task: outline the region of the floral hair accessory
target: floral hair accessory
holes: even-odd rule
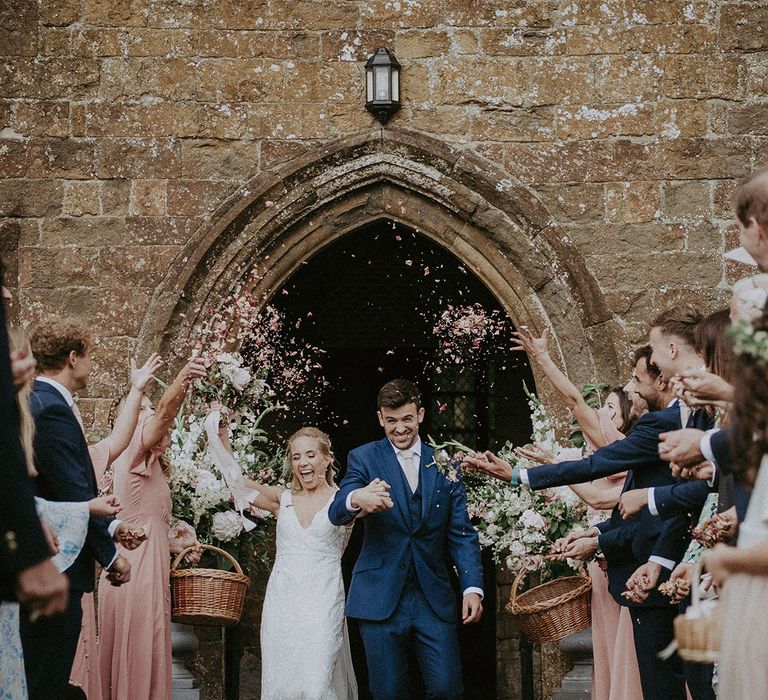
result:
[[[747,355],[763,363],[768,363],[768,331],[762,330],[755,330],[751,322],[743,321],[738,321],[733,323],[729,331],[733,339],[734,352],[739,355]]]
[[[733,286],[733,293],[731,305],[731,317],[734,322],[751,322],[762,314],[768,300],[768,274],[761,274],[739,280]]]

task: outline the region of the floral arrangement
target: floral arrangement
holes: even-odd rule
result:
[[[212,314],[195,332],[196,341],[193,354],[202,359],[208,370],[208,377],[194,381],[190,395],[177,418],[167,455],[172,465],[170,481],[173,506],[172,518],[175,525],[182,521],[194,527],[200,541],[225,549],[247,568],[269,565],[269,536],[266,524],[271,514],[254,509],[239,511],[233,498],[233,485],[225,481],[220,462],[212,455],[205,425],[212,404],[219,403],[227,410],[223,416],[235,461],[244,475],[260,483],[282,484],[283,450],[264,426],[265,418],[286,408],[278,398],[298,398],[311,379],[317,388],[318,349],[302,343],[286,330],[281,315],[272,307],[259,308],[247,282],[235,290],[227,305]],[[243,352],[230,351],[239,345]]]
[[[470,360],[481,351],[489,340],[500,335],[505,329],[507,322],[506,317],[498,311],[487,312],[480,303],[469,306],[457,306],[449,305],[441,314],[432,331],[438,338],[442,338],[442,352],[446,359],[456,364],[461,364]]]
[[[555,541],[571,531],[588,525],[586,519],[586,505],[567,487],[537,491],[501,482],[491,477],[475,472],[466,472],[461,477],[465,485],[469,512],[479,536],[481,547],[491,549],[494,561],[505,565],[514,575],[523,569],[541,571],[542,580],[555,578],[581,566],[580,562],[567,562],[568,566],[545,559]],[[554,454],[558,454],[564,449],[556,441],[553,422],[540,400],[525,388],[533,424],[532,442],[540,444]],[[454,441],[438,444],[430,439],[430,445],[435,449],[434,466],[452,480],[460,478],[459,466],[464,455],[475,453],[472,449]],[[518,467],[535,468],[538,464],[516,454],[512,445],[508,441],[498,453],[500,458]]]

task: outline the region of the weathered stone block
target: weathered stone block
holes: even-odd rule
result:
[[[102,27],[97,29],[93,28],[83,28],[73,32],[72,37],[72,53],[77,56],[98,57],[110,57],[124,55],[129,33],[122,29],[115,29]]]
[[[40,54],[47,56],[66,56],[70,54],[71,48],[71,39],[72,33],[69,28],[52,27],[54,28],[43,27],[40,33]]]
[[[666,219],[677,220],[703,219],[711,217],[711,197],[709,183],[705,181],[683,181],[666,183],[663,187],[664,203],[662,212]]]
[[[194,181],[177,181],[168,183],[167,202],[167,211],[170,216],[207,216],[223,203],[236,186],[224,182]]]
[[[682,251],[685,246],[685,233],[682,225],[657,222],[622,224],[572,225],[568,229],[574,244],[585,256],[598,254],[609,255],[631,253],[643,256],[654,253]]]
[[[60,102],[14,101],[9,125],[15,132],[24,136],[41,136],[60,137],[67,136],[69,132],[69,105],[65,102]]]
[[[645,103],[627,103],[623,104],[602,104],[561,107],[557,108],[557,136],[562,139],[583,139],[600,138],[608,136],[641,136],[654,134],[656,129],[654,121],[655,111],[652,105]]]
[[[662,163],[662,170],[669,178],[682,179],[714,179],[740,177],[744,176],[748,169],[749,143],[743,138],[724,138],[712,139],[681,138],[670,141],[661,153]]]
[[[738,135],[745,134],[768,135],[768,104],[755,104],[730,106],[728,110],[728,130],[731,134]]]
[[[603,102],[630,103],[657,99],[664,75],[664,64],[657,56],[648,54],[637,56],[614,56],[597,58],[594,67],[595,94],[600,96]]]
[[[72,24],[78,21],[80,14],[81,4],[79,0],[43,0],[40,5],[40,20],[42,24],[49,26],[63,26]]]
[[[134,216],[163,216],[166,212],[166,180],[134,180],[131,184],[131,189],[129,207],[129,215]]]
[[[736,3],[728,2],[722,4],[720,8],[720,16],[719,33],[722,51],[763,51],[768,49],[768,7],[761,3]]]
[[[661,199],[659,182],[651,181],[638,181],[636,182],[614,183],[606,185],[606,210],[608,221],[622,223],[636,223],[649,222],[660,217]]]
[[[101,189],[99,181],[75,181],[64,183],[63,214],[69,216],[100,215],[100,199]]]
[[[725,57],[708,55],[705,61],[699,56],[681,56],[669,56],[664,60],[663,83],[663,91],[665,96],[676,99],[687,98],[701,99],[706,98],[722,98],[730,100],[741,99],[744,93],[744,77],[746,70],[742,58],[729,56]]]
[[[19,251],[19,284],[24,287],[55,289],[60,287],[81,286],[89,287],[98,284],[100,274],[99,265],[99,251],[95,248],[63,247],[53,247],[35,246],[34,248],[22,247]]]
[[[665,140],[683,137],[705,137],[708,133],[708,111],[706,102],[693,100],[675,100],[657,103],[655,117],[655,126],[657,135]]]
[[[565,53],[566,33],[563,29],[541,29],[522,27],[512,27],[504,29],[478,29],[481,51],[484,55],[531,56],[546,56],[559,55]]]
[[[482,107],[479,113],[472,117],[472,135],[473,139],[493,141],[550,141],[554,139],[555,133],[555,124],[554,113],[551,108],[541,107],[530,109],[495,109],[491,107]]]
[[[106,216],[123,216],[128,214],[131,185],[131,181],[126,179],[112,179],[101,182],[101,191],[102,213]]]
[[[258,172],[259,168],[260,146],[258,142],[209,140],[184,140],[182,144],[182,177],[192,179],[207,179],[240,180],[250,178]]]
[[[625,32],[621,27],[613,25],[582,25],[569,27],[565,35],[564,53],[574,56],[587,55],[619,54],[624,51],[626,44]]]
[[[528,79],[520,59],[514,58],[496,62],[485,59],[462,58],[437,60],[433,68],[434,80],[432,84],[431,97],[433,101],[442,104],[475,104],[500,106],[507,105],[522,106],[525,99]]]
[[[236,61],[225,60],[216,62],[220,98],[226,101],[235,101],[258,102],[265,100],[271,102],[282,99],[283,93],[282,87],[287,72],[291,70],[279,63],[255,59],[240,59]]]
[[[125,220],[121,218],[102,216],[95,217],[64,217],[48,218],[43,221],[41,241],[43,245],[54,247],[74,245],[82,247],[119,244],[125,241]]]
[[[596,98],[595,92],[597,80],[593,70],[595,64],[593,59],[585,57],[557,57],[553,58],[520,58],[519,69],[528,78],[524,95],[525,103],[536,105],[591,103]],[[606,86],[600,94],[605,100],[613,100]],[[513,71],[516,66],[509,66]]]
[[[603,185],[595,184],[543,186],[538,189],[539,195],[549,211],[558,222],[591,223],[604,221],[605,217],[605,195]]]
[[[189,32],[192,55],[201,57],[222,58],[233,58],[241,55],[241,46],[244,42],[245,37],[242,33],[225,30],[203,30]]]
[[[26,169],[27,151],[27,145],[22,141],[11,139],[0,139],[0,177],[5,178],[15,178],[22,177],[25,173]]]
[[[42,217],[55,216],[61,212],[62,204],[62,185],[60,181],[52,180],[8,179],[0,181],[0,216],[33,217]]]
[[[735,216],[733,202],[733,196],[735,188],[738,183],[738,180],[719,180],[713,183],[713,215],[715,219],[723,219],[729,221],[735,221]]]
[[[103,178],[145,178],[150,179],[171,178],[180,175],[181,153],[180,145],[175,139],[136,139],[103,139],[98,141],[96,147],[96,176]]]
[[[607,290],[634,290],[646,288],[651,280],[654,285],[662,287],[684,286],[690,289],[698,289],[718,286],[723,277],[723,260],[718,256],[698,253],[677,252],[673,253],[650,253],[640,257],[625,253],[610,255],[593,255],[586,258],[588,267],[595,275],[601,287]]]
[[[166,57],[187,57],[193,55],[191,34],[188,30],[176,29],[162,29],[149,28],[145,29],[136,29],[127,34],[126,41],[127,56],[147,57],[151,56]]]
[[[135,246],[100,247],[99,264],[101,279],[124,280],[129,280],[132,286],[140,288],[149,288],[154,289],[164,278],[181,249],[180,246],[158,245],[141,245]]]
[[[31,56],[37,53],[37,36],[38,8],[37,3],[3,3],[0,7],[0,55],[7,56]]]
[[[449,35],[443,31],[431,30],[408,30],[397,33],[395,41],[394,50],[399,59],[413,59],[447,55],[450,44]]]
[[[446,13],[445,17],[448,24],[464,27],[490,25],[539,28],[552,26],[558,19],[560,4],[552,0],[513,0],[501,3],[496,0],[447,0],[445,9]]]
[[[84,0],[82,4],[83,19],[87,24],[103,26],[130,27],[139,27],[146,26],[150,12],[147,0]]]
[[[439,108],[417,109],[411,109],[411,124],[413,128],[425,131],[429,130],[433,133],[458,136],[466,136],[470,131],[471,118],[467,109],[462,107],[437,107]]]
[[[478,40],[476,32],[469,30],[464,30],[458,29],[451,32],[451,53],[458,55],[469,55],[478,53]]]
[[[41,139],[35,138],[30,141],[27,159],[27,172],[30,177],[45,178],[87,179],[93,176],[94,168],[93,142],[85,139],[58,138],[54,139]]]

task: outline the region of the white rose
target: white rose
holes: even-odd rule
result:
[[[527,553],[525,547],[520,541],[514,541],[510,546],[510,556],[518,558],[523,556]]]
[[[238,391],[242,391],[248,384],[251,380],[251,375],[249,371],[243,368],[233,368],[230,373],[229,378],[234,388]]]
[[[545,526],[545,521],[537,512],[529,508],[528,510],[524,511],[520,517],[520,522],[524,527],[538,530],[542,530]]]
[[[213,473],[204,469],[197,469],[197,476],[195,486],[195,491],[198,495],[209,491],[213,491],[218,489],[220,485],[219,481]]]
[[[219,541],[226,542],[234,539],[241,533],[243,529],[241,517],[236,511],[231,510],[224,512],[218,512],[214,514],[212,522],[212,533]]]

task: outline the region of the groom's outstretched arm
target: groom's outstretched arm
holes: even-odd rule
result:
[[[349,453],[347,470],[329,510],[329,519],[335,525],[346,525],[352,522],[361,510],[350,508],[350,497],[353,491],[365,487],[371,480],[368,469],[360,458],[357,449]]]

